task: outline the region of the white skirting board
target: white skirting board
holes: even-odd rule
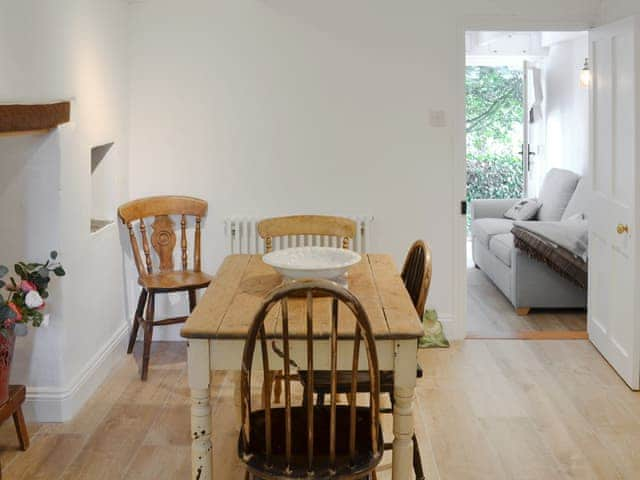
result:
[[[64,422],[70,420],[100,386],[106,378],[126,356],[126,342],[128,338],[129,324],[123,323],[121,327],[113,334],[102,350],[98,352],[86,363],[86,367],[65,387],[27,387],[26,401],[23,407],[24,414],[27,421],[36,422]]]

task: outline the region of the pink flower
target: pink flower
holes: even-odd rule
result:
[[[17,306],[12,302],[10,302],[6,305],[13,310],[16,316],[14,319],[11,319],[15,322],[18,322],[22,320],[22,315],[20,311]]]
[[[37,287],[31,282],[27,280],[22,280],[20,284],[20,289],[24,292],[37,291]]]
[[[13,319],[5,319],[3,323],[4,328],[9,329],[13,327],[15,322],[15,320]]]

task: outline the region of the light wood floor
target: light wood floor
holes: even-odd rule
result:
[[[582,310],[567,310],[563,309],[545,310],[532,310],[528,316],[518,316],[513,307],[507,299],[481,270],[472,267],[467,270],[467,306],[468,338],[544,338],[548,339],[573,337],[586,338],[586,312]]]
[[[428,479],[629,479],[640,478],[640,395],[629,390],[588,341],[465,340],[443,350],[420,350],[419,354],[426,376],[418,381],[415,419]],[[186,348],[182,343],[155,343],[148,383],[141,383],[137,371],[140,358],[128,356],[73,421],[62,424],[29,424],[33,444],[27,452],[19,452],[11,421],[0,427],[0,456],[5,480],[30,479],[144,479],[189,479],[189,403],[185,362]],[[215,473],[218,480],[243,479],[236,453],[238,418],[235,395],[235,373],[220,372],[214,376],[213,396]],[[390,478],[386,456],[379,478]]]

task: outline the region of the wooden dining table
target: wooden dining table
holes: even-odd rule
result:
[[[188,373],[191,396],[192,474],[194,480],[209,480],[215,477],[215,454],[212,450],[212,419],[210,401],[211,371],[216,370],[240,370],[244,344],[249,328],[267,293],[282,283],[282,277],[273,268],[262,261],[261,255],[229,255],[223,262],[213,281],[182,329],[181,334],[188,339]],[[393,447],[392,476],[393,480],[406,480],[412,477],[412,436],[414,431],[413,408],[416,379],[417,339],[423,335],[423,327],[391,257],[384,254],[366,254],[348,273],[348,288],[361,302],[368,315],[374,334],[380,370],[394,371]],[[314,363],[318,369],[329,369],[329,356],[330,314],[329,299],[315,298],[314,304],[314,349]],[[306,342],[305,299],[289,299],[291,354],[293,358],[306,358]],[[341,320],[338,335],[338,368],[347,370],[351,368],[355,319],[347,317],[352,314],[346,308],[339,312]],[[267,336],[275,340],[281,338],[280,311],[274,308],[266,323]],[[274,352],[269,352],[269,362],[276,370],[283,360]]]

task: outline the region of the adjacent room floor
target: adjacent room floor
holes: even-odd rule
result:
[[[510,302],[481,270],[474,267],[470,252],[467,253],[467,338],[476,338],[489,339],[493,338],[516,339],[587,339],[587,324],[586,311],[581,309],[535,309],[525,316],[518,316]]]
[[[416,426],[427,476],[430,480],[483,479],[637,478],[640,462],[637,446],[640,441],[640,394],[630,391],[588,341],[465,340],[443,350],[420,350],[419,354],[426,376],[418,381],[415,409]],[[139,355],[127,357],[73,421],[62,424],[29,424],[32,441],[29,451],[20,453],[11,422],[5,422],[0,431],[0,458],[5,479],[140,479],[170,480],[190,477],[189,401],[186,368],[186,348],[184,343],[155,343],[149,379],[145,384],[138,379]],[[238,405],[235,395],[236,373],[219,372],[214,376],[213,399],[215,474],[218,479],[243,479],[242,468],[236,456]],[[385,457],[378,478],[390,478],[389,457]],[[384,435],[390,439],[390,424],[386,422]]]

